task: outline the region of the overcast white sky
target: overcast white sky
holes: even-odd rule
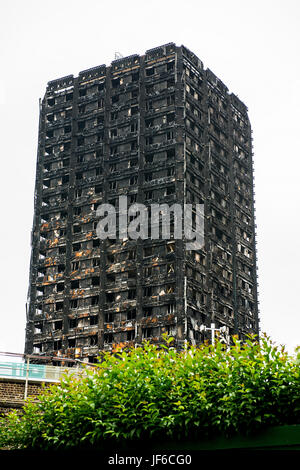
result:
[[[285,344],[291,353],[300,342],[300,277],[299,220],[300,126],[299,121],[300,99],[300,3],[296,0],[216,0],[209,2],[201,0],[134,1],[68,0],[12,0],[1,3],[0,12],[0,95],[1,163],[2,173],[1,190],[0,351],[24,352],[25,308],[28,286],[33,205],[39,112],[38,101],[43,95],[48,81],[70,74],[78,75],[79,71],[104,63],[109,65],[116,51],[125,56],[137,53],[142,54],[148,49],[170,42],[188,47],[247,105],[253,128],[260,302],[261,329],[279,344]]]

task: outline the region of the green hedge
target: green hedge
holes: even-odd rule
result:
[[[267,337],[263,337],[259,344],[251,338],[243,344],[235,338],[233,346],[227,349],[218,341],[215,346],[205,345],[198,347],[188,346],[184,351],[178,352],[171,346],[173,338],[165,338],[165,344],[160,347],[147,343],[140,347],[116,354],[102,353],[101,364],[93,371],[87,371],[87,375],[79,380],[67,376],[58,384],[43,392],[38,403],[27,401],[22,415],[12,412],[0,421],[0,447],[49,449],[90,447],[101,448],[113,444],[118,445],[137,440],[142,443],[150,440],[173,440],[200,439],[205,436],[232,436],[238,434],[248,435],[268,426],[300,423],[300,387],[298,358],[289,356],[283,349],[276,346]]]

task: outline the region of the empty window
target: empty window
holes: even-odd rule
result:
[[[100,239],[93,239],[92,244],[93,248],[96,248],[100,246]]]
[[[174,139],[174,131],[168,131],[166,134],[166,140],[170,140]]]
[[[63,306],[64,306],[63,302],[56,302],[56,311],[61,311],[63,310]]]
[[[112,323],[114,320],[114,316],[112,312],[107,312],[109,313],[105,313],[105,318],[104,316],[105,322],[106,323]]]
[[[134,167],[138,164],[138,160],[136,159],[132,159],[128,160],[128,168],[130,168]]]
[[[168,186],[165,191],[165,195],[171,195],[175,193],[175,185],[170,185],[172,186]]]
[[[139,123],[135,122],[131,124],[130,128],[130,132],[135,133],[133,132],[137,132],[138,128],[138,124]]]
[[[175,304],[168,304],[167,306],[167,310],[168,314],[176,313],[175,312]]]
[[[136,289],[129,289],[128,292],[128,299],[132,300],[136,298]]]
[[[59,246],[58,252],[59,250],[59,254],[65,254],[66,252],[66,247],[65,246],[61,246],[60,248]]]
[[[76,338],[69,338],[68,341],[68,347],[70,348],[74,348],[76,345]]]
[[[128,311],[127,314],[127,320],[132,320],[136,318],[136,309],[132,309]]]
[[[137,276],[136,271],[135,269],[132,269],[128,271],[128,279],[131,280],[136,279]]]
[[[132,194],[129,196],[129,200],[130,204],[132,204],[136,202],[137,200],[137,194]]]
[[[47,101],[48,106],[54,106],[55,102],[55,98],[48,98]]]
[[[174,159],[175,157],[175,149],[173,148],[168,150],[167,151],[166,155],[168,160]]]
[[[91,299],[91,305],[94,306],[98,305],[99,303],[99,296],[92,296]]]
[[[147,267],[144,269],[144,273],[145,277],[148,277],[152,275],[152,267]]]
[[[57,320],[59,321],[55,321],[53,324],[53,329],[56,330],[61,330],[63,325],[62,320]]]
[[[79,131],[83,131],[85,129],[86,125],[86,121],[79,121],[78,124],[78,129]]]
[[[79,216],[80,215],[82,211],[82,207],[80,206],[78,207],[74,207],[74,214],[75,216]],[[76,233],[75,231],[75,227],[79,227],[78,226],[74,226],[74,233]]]
[[[41,323],[35,323],[35,329],[34,333],[37,334],[38,334],[42,333],[43,329],[43,324]]]
[[[52,138],[54,134],[54,131],[52,130],[48,130],[46,133],[46,138]]]
[[[137,141],[133,141],[132,143],[131,141],[131,151],[136,150],[138,146],[137,145]]]
[[[136,185],[137,183],[137,181],[138,179],[136,175],[132,177],[131,177],[129,181],[129,185]]]
[[[99,324],[98,323],[98,315],[94,315],[90,317],[90,324],[91,326]]]
[[[63,292],[64,290],[64,282],[60,282],[62,283],[58,283],[56,287],[57,292]]]
[[[75,309],[78,308],[78,299],[71,299],[70,303],[70,307],[71,309]]]
[[[44,294],[44,287],[42,286],[37,286],[37,290],[38,294]]]
[[[92,364],[95,363],[97,363],[97,357],[95,356],[88,356],[88,362]]]
[[[138,112],[138,106],[132,106],[128,111],[128,115],[131,116],[136,115]]]
[[[166,288],[166,294],[174,293],[175,289],[174,290],[174,285],[167,285]]]
[[[134,249],[130,250],[128,252],[128,258],[129,260],[133,260],[136,259],[136,250]]]
[[[76,328],[78,323],[78,320],[75,318],[70,318],[69,321],[69,328]]]
[[[99,286],[100,282],[100,277],[96,276],[98,277],[92,277],[92,280],[91,285],[94,287]]]
[[[113,264],[115,262],[115,258],[113,254],[107,254],[107,263],[109,264]]]
[[[144,287],[144,295],[145,297],[152,296],[153,292],[153,290],[152,286],[146,286],[148,287]]]
[[[147,154],[145,157],[145,161],[148,165],[149,164],[153,163],[153,158],[154,158],[153,154]]]
[[[144,257],[152,256],[153,252],[153,247],[151,246],[147,247],[145,247],[144,250]]]
[[[104,344],[111,344],[113,341],[113,334],[111,333],[105,333],[104,336]]]
[[[106,299],[108,303],[109,301],[109,303],[114,301],[115,299],[115,294],[113,293],[106,293]]]
[[[103,91],[104,90],[105,82],[102,82],[98,84],[98,91]]]
[[[142,331],[142,337],[145,338],[149,338],[153,336],[153,332],[152,328],[143,328]]]
[[[146,317],[152,316],[153,312],[153,307],[144,307],[143,310],[143,316]]]
[[[43,350],[43,345],[41,343],[38,343],[34,344],[33,348],[33,352],[38,354],[39,352],[40,354]]]
[[[98,343],[98,335],[94,335],[90,336],[90,346],[96,346]]]
[[[130,330],[128,331],[127,332],[127,341],[131,341],[134,340],[135,336],[135,330]]]
[[[170,274],[174,273],[175,271],[174,263],[169,263],[167,266],[167,273]]]
[[[148,146],[153,144],[153,138],[152,136],[148,136],[147,138],[146,136],[146,145]]]
[[[148,67],[150,68],[146,68],[146,76],[149,76],[154,75],[155,71],[155,68],[153,67]]]
[[[82,232],[81,231],[81,225],[74,225],[73,228],[73,232],[74,234]]]
[[[114,273],[108,273],[106,277],[108,283],[114,283],[115,281],[115,277],[116,277]]]
[[[153,176],[152,172],[147,172],[149,173],[145,173],[145,182],[147,182],[152,181],[153,177]]]
[[[115,88],[117,88],[120,84],[120,78],[114,78],[113,80],[112,78],[111,84],[112,82],[112,87]]]
[[[153,191],[149,190],[150,191],[145,191],[145,200],[151,200],[153,197]]]
[[[55,351],[60,350],[62,347],[62,341],[60,340],[54,340],[53,347]]]
[[[173,95],[167,96],[167,106],[172,105],[175,103],[175,94],[171,94]]]

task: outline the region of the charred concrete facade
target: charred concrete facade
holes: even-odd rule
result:
[[[159,342],[164,331],[174,336],[179,348],[187,340],[195,344],[207,338],[200,330],[200,325],[228,326],[230,333],[241,336],[259,331],[256,260],[252,149],[251,129],[246,106],[187,48],[171,43],[148,51],[143,56],[135,55],[113,61],[109,67],[104,65],[80,72],[78,77],[69,76],[49,82],[45,96],[41,103],[30,275],[25,352],[76,358],[93,363],[100,349],[114,350],[147,339]],[[205,210],[205,245],[202,250],[188,251],[183,240],[100,240],[96,233],[98,205],[104,202],[117,206],[119,195],[127,195],[130,203],[203,203]]]

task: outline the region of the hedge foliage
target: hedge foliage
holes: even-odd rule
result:
[[[147,440],[199,439],[203,436],[249,434],[265,426],[300,423],[300,386],[299,367],[297,359],[288,355],[283,348],[274,345],[269,338],[263,337],[259,343],[250,338],[244,345],[235,337],[233,346],[227,349],[218,341],[215,346],[205,345],[198,347],[189,346],[180,353],[170,346],[172,338],[165,338],[165,344],[158,347],[149,343],[117,354],[103,353],[100,363],[94,371],[88,371],[80,380],[67,376],[58,384],[43,392],[37,404],[28,399],[22,415],[12,412],[0,420],[0,447],[42,449],[76,448],[85,447],[101,448],[112,443],[118,444],[138,439],[141,443]]]

